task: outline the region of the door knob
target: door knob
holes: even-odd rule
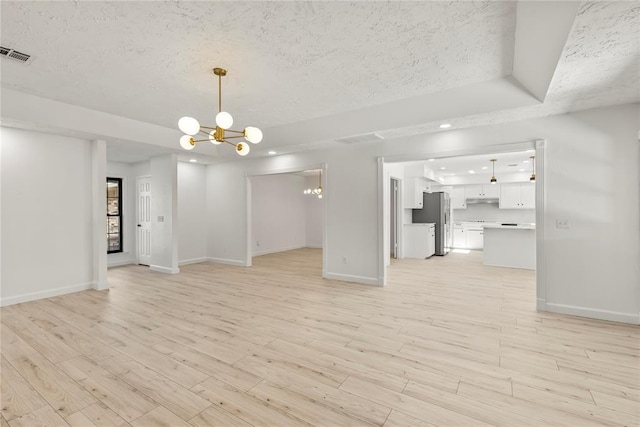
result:
[[[137,227],[141,227],[141,224],[137,224]]]

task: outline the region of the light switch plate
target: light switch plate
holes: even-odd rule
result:
[[[164,222],[164,216],[158,216],[157,218],[158,222]]]
[[[556,221],[556,228],[570,229],[569,228],[569,220],[565,218],[557,218]]]

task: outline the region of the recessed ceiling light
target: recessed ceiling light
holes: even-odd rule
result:
[[[440,167],[441,170],[445,170],[447,168],[443,166],[444,167]]]
[[[455,176],[455,174],[454,173],[450,173],[447,175],[451,176]]]
[[[277,154],[276,151],[269,151],[268,153],[269,155],[273,155]]]
[[[486,166],[484,166],[480,169],[485,170],[489,168]]]
[[[525,160],[521,163],[528,164],[529,162],[529,160]]]
[[[429,162],[435,161],[435,159],[433,158],[428,159]]]
[[[446,129],[451,127],[452,125],[449,123],[444,123],[439,126],[442,129]]]
[[[194,163],[198,162],[197,161],[197,159],[190,159],[189,162]]]
[[[526,170],[524,169],[519,169],[519,172],[523,172]]]
[[[535,153],[535,150],[533,149],[529,150],[526,151],[529,153]]]
[[[476,171],[472,170],[467,171],[471,174],[475,174],[475,172]]]

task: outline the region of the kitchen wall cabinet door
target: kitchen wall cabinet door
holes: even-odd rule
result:
[[[497,184],[492,185],[490,184],[485,185],[483,184],[481,185],[469,185],[465,186],[466,198],[477,198],[481,199],[494,198],[499,198],[499,185]]]
[[[409,209],[423,209],[423,192],[431,193],[431,188],[429,182],[421,178],[412,177],[403,179],[403,207]]]
[[[466,191],[465,186],[454,186],[451,197],[451,205],[452,209],[466,209]]]
[[[535,209],[535,184],[529,183],[520,183],[518,184],[503,184],[500,189],[500,193],[499,208],[504,209]]]

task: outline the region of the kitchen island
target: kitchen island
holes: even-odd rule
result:
[[[536,236],[534,224],[519,224],[515,226],[509,225],[492,224],[483,226],[484,233],[483,252],[483,264],[493,266],[507,267],[527,269],[535,269],[536,263]]]

